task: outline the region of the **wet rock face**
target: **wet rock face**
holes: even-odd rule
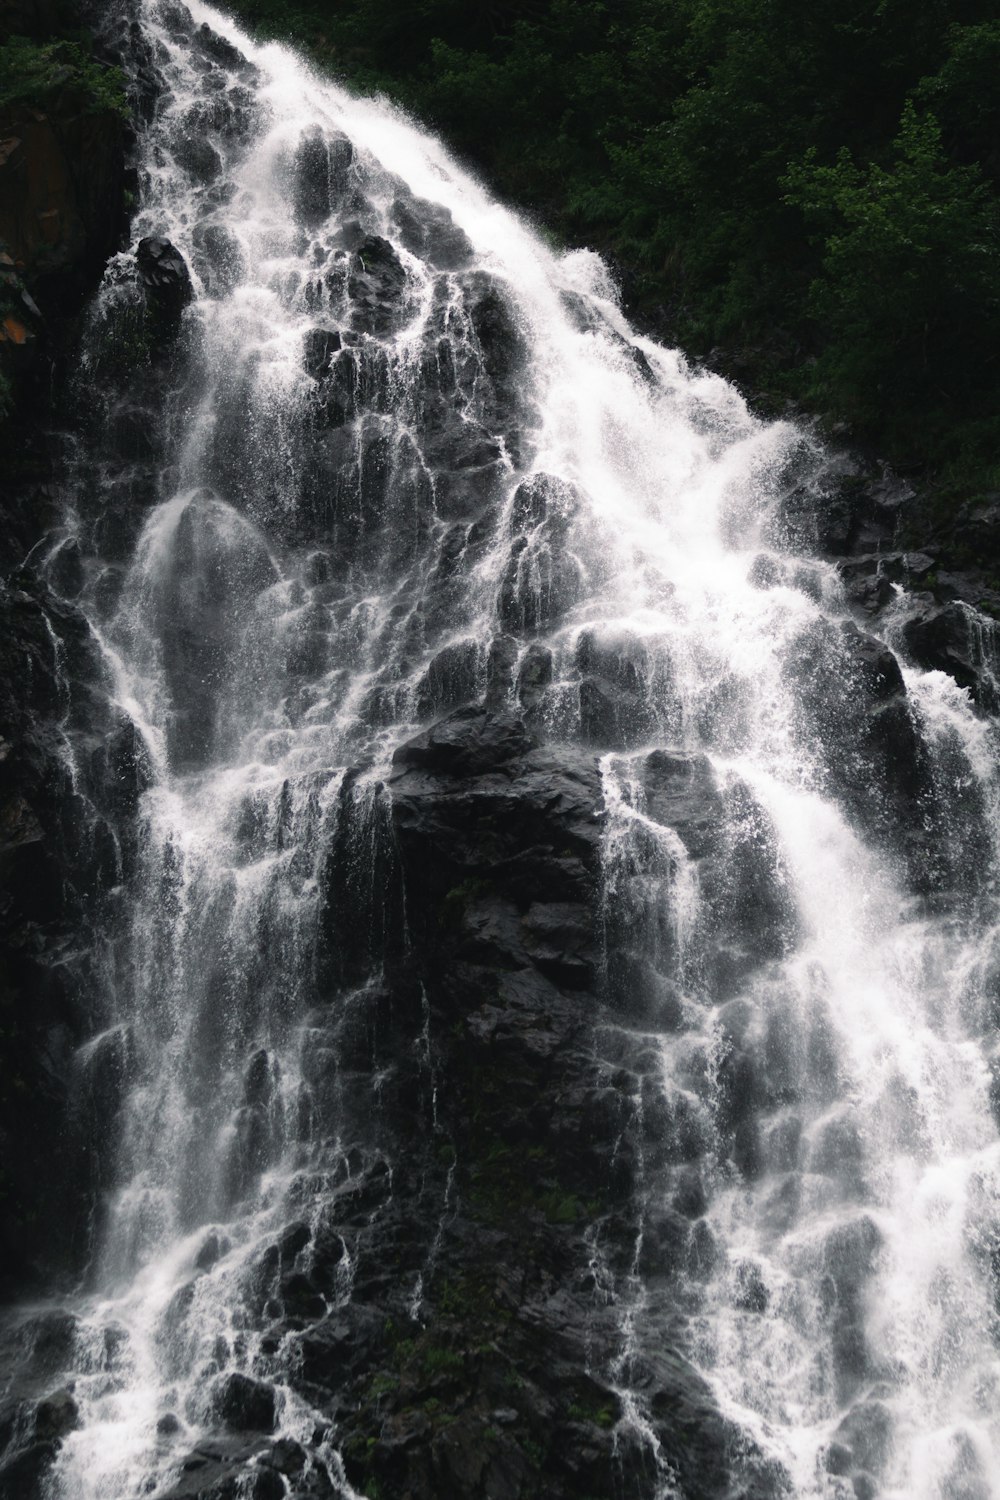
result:
[[[848,603],[864,627],[886,631],[909,660],[926,670],[946,672],[989,714],[1000,706],[1000,650],[996,622],[1000,600],[994,587],[995,561],[1000,544],[1000,507],[989,495],[960,506],[943,520],[929,515],[927,501],[896,476],[866,472],[862,464],[852,469],[833,477],[823,490],[793,490],[779,510],[774,537],[781,545],[835,559]]]
[[[268,1432],[273,1430],[275,1425],[275,1399],[273,1390],[264,1383],[238,1373],[232,1373],[224,1378],[217,1391],[215,1405],[217,1414],[228,1427],[238,1431],[253,1431]]]
[[[151,336],[156,347],[168,343],[178,332],[184,308],[193,298],[193,290],[187,265],[179,251],[168,241],[156,238],[143,238],[137,246],[136,257],[140,282],[145,292]]]
[[[803,735],[818,735],[825,747],[826,782],[853,824],[888,853],[913,892],[933,905],[983,891],[985,813],[976,788],[959,800],[952,793],[960,751],[946,731],[926,719],[926,711],[904,682],[904,669],[913,666],[949,677],[985,718],[1000,708],[1000,638],[996,617],[1000,601],[993,590],[987,562],[996,541],[996,506],[988,499],[962,507],[945,522],[927,517],[927,501],[892,476],[877,478],[860,467],[814,491],[794,491],[780,508],[774,539],[780,549],[803,546],[834,562],[854,623],[819,620],[790,645],[786,660],[798,701]],[[787,565],[774,553],[756,559],[751,577],[760,589],[787,583],[819,598],[824,585],[797,560]],[[928,540],[915,550],[914,535],[922,525]]]
[[[292,1223],[258,1259],[253,1290],[273,1368],[341,1415],[336,1439],[356,1488],[425,1497],[573,1497],[640,1488],[648,1454],[628,1427],[616,1431],[622,1403],[604,1376],[621,1347],[617,1314],[594,1294],[594,1276],[630,1264],[643,1215],[636,1191],[636,1151],[673,1160],[678,1146],[658,1139],[619,1079],[635,1061],[629,1024],[643,1009],[635,986],[609,991],[605,980],[603,854],[607,823],[597,756],[591,750],[541,746],[516,714],[469,703],[397,749],[386,787],[347,777],[337,812],[338,848],[324,877],[329,943],[323,982],[329,996],[307,1027],[304,1106],[313,1138],[321,1141],[339,1119],[370,1119],[316,1221]],[[735,1437],[682,1357],[635,1350],[631,1376],[649,1396],[650,1420],[688,1492],[705,1496],[727,1494]],[[706,769],[680,755],[650,768],[651,800],[705,861],[724,848],[724,799]],[[645,1232],[676,1237],[682,1263],[699,1255],[695,1220],[705,1207],[691,1182],[685,1218]],[[308,1447],[266,1460],[294,1477],[295,1494],[312,1495],[314,1468]],[[593,1042],[603,1026],[615,1038],[615,1074]],[[193,1475],[176,1494],[215,1495],[219,1466],[199,1489]],[[248,1098],[259,1093],[267,1067],[255,1057],[247,1074]],[[345,1263],[352,1267],[351,1298],[337,1305],[336,1288]],[[378,1111],[367,1109],[373,1075],[380,1079]],[[291,1332],[293,1354],[281,1365],[282,1340]]]
[[[350,142],[340,134],[328,136],[317,126],[304,135],[296,151],[293,172],[292,194],[297,218],[305,227],[314,228],[323,224],[333,212],[342,206],[348,193],[350,182],[350,171],[354,158],[354,151]]]
[[[391,212],[393,222],[406,249],[442,270],[458,270],[468,265],[473,255],[472,247],[466,235],[455,224],[449,212],[440,206],[421,199],[401,197],[394,202]]]
[[[996,712],[1000,705],[1000,634],[995,621],[978,613],[968,604],[955,600],[940,605],[935,602],[924,605],[907,619],[902,632],[907,651],[917,664],[927,669],[945,671],[962,687],[968,690],[986,712]]]
[[[0,999],[10,1036],[0,1097],[0,1132],[6,1164],[0,1243],[3,1290],[53,1281],[71,1273],[87,1249],[89,1204],[99,1163],[89,1153],[75,1116],[78,1106],[90,1109],[100,1131],[108,1127],[117,1104],[114,1061],[97,1065],[83,1100],[73,1051],[94,1025],[85,998],[90,980],[89,961],[79,939],[98,915],[103,895],[121,880],[135,854],[134,821],[138,797],[148,781],[148,766],[130,725],[111,706],[102,688],[102,667],[83,617],[37,575],[23,574],[17,584],[0,585],[0,975]]]
[[[888,645],[848,624],[839,627],[824,620],[796,645],[792,667],[810,733],[818,731],[830,746],[829,774],[856,816],[867,825],[896,825],[915,801],[932,797],[930,771],[897,658]]]

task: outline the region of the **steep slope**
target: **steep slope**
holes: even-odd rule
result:
[[[213,12],[160,1],[112,23],[146,115],[131,247],[113,256],[86,318],[57,464],[59,518],[8,588],[16,641],[33,645],[23,693],[15,650],[6,666],[19,786],[28,785],[7,886],[35,965],[74,984],[48,993],[24,1046],[35,1067],[58,1040],[56,1106],[9,1115],[27,1192],[41,1150],[58,1159],[38,1245],[6,1315],[0,1495],[75,1500],[135,1496],[554,1497],[985,1496],[998,1482],[993,1325],[998,1147],[993,1082],[997,828],[995,627],[962,602],[920,597],[927,560],[897,548],[905,491],[873,490],[791,425],[755,421],[733,389],[630,330],[595,256],[555,256],[405,118],[323,83],[281,48],[256,48]],[[56,1267],[45,1253],[58,1213],[67,1235]],[[11,989],[24,1013],[34,995],[26,968]]]

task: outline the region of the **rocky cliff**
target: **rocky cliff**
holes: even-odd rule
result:
[[[818,1201],[813,1341],[829,1351],[831,1465],[863,1497],[889,1461],[881,1391],[889,1377],[863,1325],[883,1236],[866,1200],[864,1142],[842,1107],[834,1021],[788,1000],[803,921],[763,769],[741,759],[758,692],[704,644],[727,605],[724,587],[696,628],[672,613],[686,578],[657,577],[639,622],[603,616],[617,537],[591,517],[580,485],[542,468],[532,322],[463,229],[340,132],[297,117],[249,183],[238,175],[270,125],[257,69],[232,43],[169,3],[156,9],[159,52],[129,18],[116,22],[136,119],[151,127],[142,231],[91,308],[80,311],[119,239],[132,140],[116,109],[93,111],[66,78],[0,119],[9,312],[3,354],[14,377],[19,469],[3,500],[9,548],[0,601],[0,958],[3,1330],[9,1385],[0,1414],[0,1497],[37,1497],[86,1434],[126,1425],[142,1378],[140,1482],[175,1500],[273,1500],[363,1493],[373,1500],[633,1500],[679,1485],[687,1500],[788,1494],[788,1474],[721,1406],[685,1342],[712,1295],[756,1338],[786,1293],[755,1254],[728,1252],[711,1199],[761,1200],[771,1243]],[[786,739],[808,763],[805,779],[929,922],[982,897],[987,807],[954,743],[946,754],[914,704],[915,669],[944,673],[973,699],[979,725],[999,706],[993,583],[969,563],[998,518],[987,502],[966,521],[967,555],[916,546],[913,496],[851,458],[817,461],[798,484],[776,458],[778,499],[750,524],[737,504],[718,523],[759,548],[745,581],[750,598],[808,600],[781,644]],[[604,298],[560,285],[538,302],[557,330],[544,352],[599,387],[615,460],[637,485],[628,419],[663,384],[642,454],[668,457],[640,520],[685,491],[669,464],[679,449],[707,468],[760,436],[745,412],[633,338]],[[159,1253],[166,1268],[161,1303],[130,1290]],[[638,565],[614,603],[622,616],[649,579]],[[82,1287],[99,1295],[40,1307],[38,1294]],[[902,1086],[884,1110],[917,1111]],[[278,203],[250,203],[259,179]]]
[[[75,1049],[94,1027],[80,974],[96,961],[85,950],[88,912],[100,891],[117,882],[121,856],[113,826],[121,799],[128,800],[128,755],[102,693],[102,671],[88,627],[72,603],[79,590],[79,558],[58,531],[66,450],[65,413],[79,318],[124,230],[127,123],[114,98],[94,93],[108,72],[63,37],[82,21],[43,3],[4,5],[0,21],[5,63],[0,98],[0,426],[5,455],[2,500],[4,559],[0,601],[3,623],[0,875],[0,986],[4,1055],[0,1080],[0,1139],[3,1143],[1,1272],[6,1293],[77,1273],[88,1239],[93,1170],[71,1103]]]

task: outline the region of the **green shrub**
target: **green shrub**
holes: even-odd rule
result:
[[[0,108],[21,104],[42,105],[54,94],[64,92],[72,94],[87,112],[113,112],[128,117],[124,75],[120,68],[107,66],[93,60],[84,44],[66,39],[39,44],[23,37],[11,37],[0,49]]]

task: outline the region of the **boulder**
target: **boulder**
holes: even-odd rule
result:
[[[193,33],[192,40],[194,49],[220,67],[244,76],[255,77],[257,70],[232,42],[212,30],[206,23],[202,23]]]
[[[394,248],[389,241],[379,236],[370,235],[365,237],[352,256],[348,282],[348,291],[352,305],[352,324],[360,332],[382,334],[393,330],[405,315],[407,280],[406,272]]]
[[[414,197],[397,197],[392,204],[391,217],[402,243],[407,250],[440,270],[455,270],[467,266],[473,255],[473,248],[465,233],[455,224],[450,212],[442,206]]]
[[[167,240],[155,237],[147,237],[140,240],[135,253],[140,281],[145,293],[150,337],[154,349],[160,349],[169,344],[179,331],[183,312],[193,297],[193,289],[187,265],[181,253]]]
[[[61,1439],[80,1425],[80,1415],[78,1406],[70,1390],[64,1388],[54,1392],[38,1403],[35,1412],[35,1432],[37,1440],[44,1442]]]
[[[988,711],[995,711],[1000,704],[997,682],[1000,671],[1000,655],[997,625],[959,600],[940,605],[935,602],[915,605],[902,630],[906,650],[917,664],[926,669],[946,672]]]
[[[444,714],[477,696],[479,673],[479,646],[474,639],[454,642],[443,648],[434,656],[417,688],[417,713],[422,719]]]
[[[238,1372],[233,1372],[223,1377],[217,1386],[214,1395],[214,1409],[221,1420],[229,1427],[238,1431],[272,1432],[276,1422],[275,1392],[268,1384]]]

